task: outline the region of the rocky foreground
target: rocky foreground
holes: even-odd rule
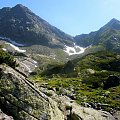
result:
[[[104,111],[92,109],[93,108],[82,107],[66,96],[58,96],[55,92],[51,90],[51,95],[50,97],[44,94],[47,90],[46,88],[39,88],[31,82],[18,72],[12,68],[5,65],[0,65],[0,109],[6,114],[13,117],[7,118],[2,118],[3,114],[0,114],[0,120],[12,120],[13,118],[16,120],[115,120],[115,116],[114,118],[110,113]],[[119,115],[120,114],[116,113],[116,116],[118,120],[119,120]]]
[[[5,114],[0,110],[0,120],[14,120],[13,117],[9,116]]]

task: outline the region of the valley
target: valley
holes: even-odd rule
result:
[[[0,119],[13,120],[82,120],[120,120],[120,23],[117,19],[113,19],[97,31],[86,34],[79,35],[73,36],[67,34],[63,32],[38,16],[26,7],[20,4],[19,4],[14,7],[10,8],[11,7],[0,9],[0,109],[1,113],[0,115]]]

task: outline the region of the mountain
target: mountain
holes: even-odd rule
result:
[[[93,32],[92,32],[89,34],[84,34],[75,36],[74,38],[76,42],[76,44],[80,45],[84,47],[90,46],[90,45],[94,46],[98,45],[102,45],[105,49],[117,52],[120,52],[120,46],[119,48],[120,44],[120,21],[116,20],[118,19],[113,18],[113,19],[97,31]]]
[[[70,56],[83,53],[85,50],[85,48],[83,48],[74,44],[74,40],[73,37],[67,34],[66,34],[57,28],[51,25],[46,21],[41,18],[35,14],[30,10],[26,7],[20,4],[19,4],[14,7],[10,8],[11,7],[5,7],[1,9],[0,10],[0,44],[2,44],[7,51],[9,51],[14,54],[16,52],[24,52],[25,55],[29,56],[38,61],[39,61],[39,65],[44,66],[46,66],[46,63],[50,64],[52,60],[53,62],[63,61],[68,61],[70,58]],[[4,43],[3,45],[3,41],[7,41]]]
[[[0,9],[0,36],[5,38],[9,38],[15,42],[13,43],[18,43],[17,45],[21,44],[24,46],[35,45],[37,44],[52,47],[56,47],[63,48],[64,46],[64,44],[69,45],[73,44],[72,43],[73,37],[70,37],[72,36],[66,34],[60,30],[55,27],[51,25],[47,22],[35,14],[30,10],[26,7],[20,4],[19,4],[14,7],[11,8],[7,7]]]
[[[30,57],[37,58],[38,61],[42,58],[38,55],[44,55],[44,57],[48,56],[53,59],[57,61],[66,61],[70,59],[80,55],[83,53],[87,54],[93,51],[104,49],[111,50],[116,52],[120,52],[120,47],[119,49],[120,41],[120,23],[117,19],[113,19],[108,23],[97,31],[93,32],[89,34],[84,34],[73,37],[67,34],[66,34],[57,28],[51,25],[46,21],[39,17],[26,7],[20,4],[19,4],[14,7],[10,8],[11,7],[7,7],[0,9],[0,40],[4,40],[11,43],[16,46],[21,48],[28,54],[32,56]],[[91,46],[93,47],[88,47]]]

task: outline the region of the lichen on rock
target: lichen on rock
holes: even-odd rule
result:
[[[1,103],[0,107],[5,110],[10,114],[17,120],[55,120],[57,119],[62,120],[64,119],[62,113],[57,106],[57,103],[38,90],[35,87],[32,83],[19,73],[13,69],[9,67],[5,67],[7,68],[3,70],[3,65],[0,65],[0,70],[1,68],[0,75],[1,73],[0,84],[0,103]]]

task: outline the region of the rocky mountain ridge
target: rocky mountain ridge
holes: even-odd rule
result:
[[[71,43],[69,44],[73,43],[71,42],[73,38],[69,35],[66,34],[55,27],[51,25],[47,22],[33,13],[33,12],[26,7],[20,4],[19,4],[14,7],[10,8],[9,7],[5,8],[2,8],[0,11],[0,34],[2,37],[6,37],[12,39],[17,43],[23,44],[23,45],[27,46],[35,44],[46,45],[50,47],[56,47],[54,46],[63,47],[64,43],[68,44]]]
[[[98,30],[99,31],[92,32],[88,34],[84,34],[75,36],[74,38],[77,44],[83,46],[81,47],[86,47],[91,45],[92,46],[96,46],[100,45],[104,47],[105,49],[110,50],[116,52],[118,52],[119,54],[120,50],[119,48],[120,42],[120,21],[118,21],[118,20],[114,18],[111,20],[105,25]]]
[[[35,57],[39,55],[40,54],[47,56],[55,56],[51,58],[57,59],[55,60],[58,61],[67,61],[72,58],[72,57],[77,55],[78,56],[84,53],[86,54],[101,49],[111,50],[115,52],[120,52],[119,47],[120,41],[119,43],[120,33],[120,25],[118,20],[114,19],[113,19],[104,26],[97,31],[93,32],[89,34],[84,34],[73,37],[63,32],[50,24],[38,16],[36,15],[30,10],[26,7],[20,4],[19,4],[14,7],[10,8],[11,7],[7,7],[0,9],[0,38],[1,40],[5,40],[18,47],[25,47],[22,49],[25,49],[27,53],[32,55],[34,53]],[[87,48],[90,48],[91,46],[92,50]],[[88,49],[87,51],[85,50]]]
[[[14,7],[10,8],[11,7],[7,7],[0,9],[0,41],[5,41],[10,43],[17,47],[19,47],[19,53],[21,48],[22,50],[27,52],[25,53],[32,56],[31,57],[35,58],[39,58],[38,60],[42,58],[38,56],[41,55],[48,57],[53,59],[53,61],[67,61],[71,55],[79,54],[80,53],[84,52],[84,48],[80,48],[79,46],[75,45],[74,46],[74,42],[73,37],[63,32],[55,27],[51,25],[46,21],[41,18],[35,14],[30,10],[26,7],[20,4],[19,4]],[[13,48],[11,51],[13,50],[13,52],[14,52]],[[8,44],[7,47],[9,47]]]

